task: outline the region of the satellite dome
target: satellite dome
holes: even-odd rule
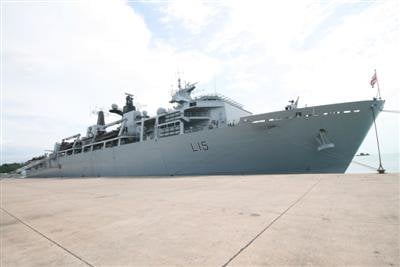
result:
[[[157,115],[159,115],[167,113],[166,109],[161,107],[157,109]]]

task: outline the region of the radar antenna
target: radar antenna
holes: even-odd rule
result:
[[[125,92],[125,95],[129,96],[133,98],[134,95],[130,93]]]
[[[126,98],[126,103],[124,107],[123,108],[123,113],[130,112],[128,111],[136,110],[136,108],[133,104],[133,94],[132,94],[125,92]]]

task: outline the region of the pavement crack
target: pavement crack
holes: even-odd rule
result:
[[[17,220],[19,222],[27,227],[44,238],[46,239],[60,248],[71,255],[85,264],[92,267],[96,267],[73,252],[63,246],[49,237],[44,234],[30,225],[19,218],[8,211],[1,207],[0,208],[0,209],[10,216]]]
[[[229,264],[246,249],[259,237],[268,229],[278,220],[284,215],[293,207],[298,203],[317,185],[318,185],[321,180],[322,179],[318,179],[308,190],[295,201],[287,208],[275,218],[264,228],[255,236],[244,246],[237,251],[227,262],[222,265],[222,267],[226,267]]]

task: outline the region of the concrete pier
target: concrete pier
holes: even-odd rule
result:
[[[150,265],[187,266],[312,265],[316,266],[339,265],[380,266],[399,266],[399,174],[355,174],[339,175],[277,175],[158,178],[14,179],[1,179],[1,219],[0,223],[1,255],[1,266],[59,266],[64,265],[81,266],[145,266]]]

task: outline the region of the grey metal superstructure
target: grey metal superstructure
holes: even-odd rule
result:
[[[286,173],[343,173],[349,165],[373,122],[372,108],[376,116],[382,109],[385,101],[376,99],[372,100],[299,108],[294,100],[282,111],[253,115],[237,102],[220,95],[206,95],[193,98],[191,94],[196,84],[187,84],[182,87],[179,80],[177,90],[172,96],[170,103],[175,105],[173,109],[167,110],[159,107],[155,116],[149,117],[146,112],[137,110],[133,103],[132,95],[127,94],[125,106],[120,110],[114,103],[110,111],[121,116],[119,120],[106,125],[103,112],[99,111],[97,124],[88,127],[85,137],[78,134],[62,139],[61,143],[56,143],[53,153],[34,160],[24,169],[27,177],[81,177],[104,176],[161,176],[186,175],[231,174]],[[106,130],[114,125],[115,130]]]

